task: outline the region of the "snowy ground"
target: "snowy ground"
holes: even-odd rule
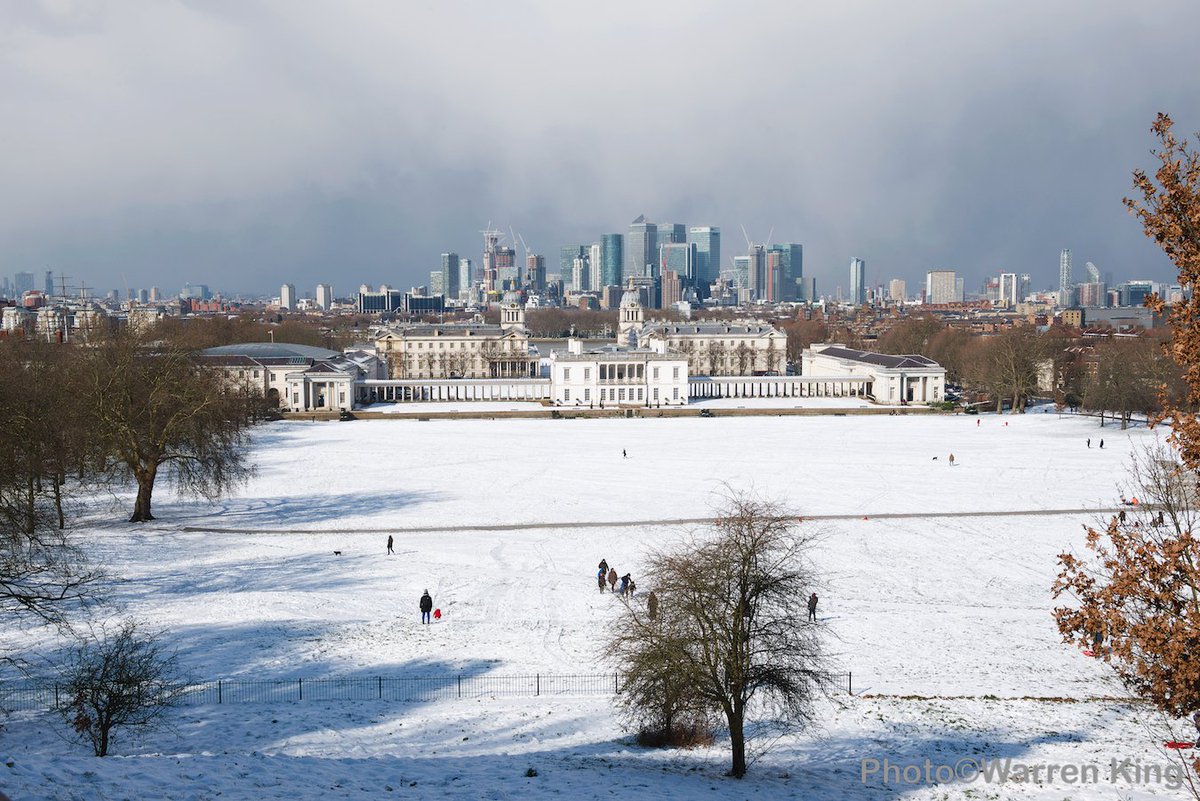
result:
[[[257,444],[258,475],[236,496],[214,505],[159,493],[156,525],[137,529],[97,520],[88,548],[123,579],[113,590],[125,610],[169,629],[196,678],[302,678],[420,674],[590,673],[607,671],[603,629],[617,602],[596,591],[592,574],[600,556],[636,577],[646,548],[676,541],[690,527],[661,522],[582,529],[580,521],[658,521],[706,516],[723,486],[745,487],[788,500],[803,514],[854,516],[816,523],[827,533],[816,557],[829,578],[819,609],[841,666],[853,672],[857,697],[839,697],[824,709],[819,731],[782,740],[740,784],[724,778],[724,744],[696,751],[646,751],[633,747],[607,697],[478,699],[429,703],[309,702],[191,707],[179,712],[171,730],[142,741],[119,740],[115,757],[99,761],[58,738],[63,725],[46,716],[16,715],[0,735],[0,789],[21,799],[165,798],[184,799],[623,797],[637,799],[716,797],[961,798],[1174,797],[1167,785],[1108,784],[1111,757],[1164,765],[1143,712],[1110,701],[1082,700],[1115,693],[1100,665],[1058,642],[1050,616],[1055,554],[1078,545],[1089,514],[1053,511],[1111,506],[1133,448],[1154,433],[1097,428],[1094,421],[1033,414],[1003,417],[783,417],[700,419],[279,423],[262,429]],[[1078,786],[1058,782],[906,784],[861,778],[862,758],[952,765],[962,757],[1101,765],[1101,784]],[[446,616],[434,627],[419,626],[416,599],[426,587]],[[39,632],[6,632],[3,641],[32,650],[52,647]],[[484,532],[471,526],[528,523],[547,527]],[[396,536],[396,556],[384,554],[387,533]],[[1003,511],[1045,510],[1038,516],[1006,516]],[[1024,698],[1067,697],[1080,703],[1058,703]],[[925,518],[941,512],[999,514]]]

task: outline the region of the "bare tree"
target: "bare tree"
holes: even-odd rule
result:
[[[79,641],[72,651],[65,675],[65,691],[70,701],[60,710],[75,733],[92,746],[95,756],[102,757],[108,755],[114,729],[136,725],[143,732],[151,730],[163,721],[164,715],[178,704],[185,687],[176,655],[165,648],[162,634],[148,631],[135,620],[124,620],[114,629],[104,629]]]
[[[1102,527],[1088,527],[1086,555],[1066,553],[1059,555],[1060,572],[1053,587],[1054,597],[1073,599],[1073,605],[1056,608],[1055,617],[1064,641],[1092,648],[1098,640],[1107,639],[1109,648],[1099,655],[1110,664],[1120,681],[1134,694],[1153,703],[1156,708],[1172,718],[1188,718],[1200,712],[1200,668],[1195,655],[1200,652],[1200,541],[1194,534],[1200,522],[1196,474],[1180,464],[1171,450],[1160,445],[1143,451],[1135,460],[1132,475],[1138,505],[1127,515],[1114,516]],[[1200,799],[1200,760],[1182,760],[1193,795]]]
[[[620,698],[640,723],[669,728],[682,719],[692,721],[721,717],[728,727],[731,751],[730,775],[741,778],[747,771],[747,721],[754,715],[768,715],[790,731],[802,730],[813,718],[813,700],[827,674],[819,625],[806,623],[806,600],[817,579],[807,556],[815,536],[796,524],[797,518],[776,505],[742,493],[729,496],[710,534],[698,536],[673,550],[650,555],[647,582],[660,599],[654,620],[644,619],[631,604],[615,622],[613,639],[624,680]]]
[[[89,565],[83,553],[74,544],[67,514],[67,498],[88,484],[94,465],[89,444],[79,425],[78,404],[69,379],[70,348],[33,341],[11,341],[0,344],[0,487],[0,624],[11,626],[25,618],[56,624],[64,624],[71,610],[92,597],[101,573]]]
[[[108,450],[116,465],[136,481],[138,492],[130,522],[153,520],[151,497],[160,471],[166,471],[181,490],[215,498],[248,476],[251,470],[246,458],[247,430],[261,401],[243,386],[227,380],[221,372],[200,363],[193,352],[166,343],[150,341],[131,331],[122,331],[90,347],[81,359],[87,406],[86,417],[94,437]]]

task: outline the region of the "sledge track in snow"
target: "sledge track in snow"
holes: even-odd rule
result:
[[[183,526],[179,530],[186,533],[253,534],[335,534],[428,533],[474,531],[509,531],[570,528],[617,528],[713,524],[716,517],[699,517],[613,521],[581,521],[533,522],[506,524],[463,524],[432,526],[407,526],[389,527],[311,529],[289,528],[271,529]],[[1123,510],[1132,512],[1132,507],[1116,507],[990,511],[900,512],[849,514],[802,515],[794,518],[797,522],[808,521],[929,519],[946,518],[1089,515],[1116,514]],[[1147,504],[1146,509],[1157,508]]]

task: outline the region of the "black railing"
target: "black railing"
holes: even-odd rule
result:
[[[619,673],[587,674],[562,674],[538,673],[521,675],[473,675],[455,674],[436,676],[268,679],[228,679],[188,684],[179,695],[179,704],[189,706],[216,704],[268,703],[311,701],[324,702],[363,701],[425,702],[464,698],[605,696],[614,694],[620,689]],[[71,702],[63,686],[48,682],[0,682],[0,711],[32,711],[56,709]],[[813,678],[826,692],[852,692],[851,673],[823,673]]]

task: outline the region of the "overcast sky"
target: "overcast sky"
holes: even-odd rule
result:
[[[1176,2],[823,2],[560,0],[324,0],[37,0],[0,5],[0,273],[55,269],[100,290],[157,285],[173,293],[187,280],[230,292],[275,292],[284,280],[309,293],[319,280],[348,295],[361,283],[424,284],[446,249],[478,260],[485,224],[516,231],[557,270],[559,246],[625,230],[633,218],[721,226],[725,260],[744,251],[743,223],[753,239],[800,242],[821,294],[846,285],[850,257],[865,258],[870,283],[905,277],[913,290],[929,268],[957,269],[973,291],[985,275],[1002,271],[1031,272],[1035,288],[1056,285],[1059,250],[1071,248],[1079,281],[1089,260],[1117,277],[1171,278],[1172,270],[1121,205],[1134,167],[1152,165],[1150,125],[1157,111],[1171,112],[1184,133],[1200,128],[1196,0]]]

